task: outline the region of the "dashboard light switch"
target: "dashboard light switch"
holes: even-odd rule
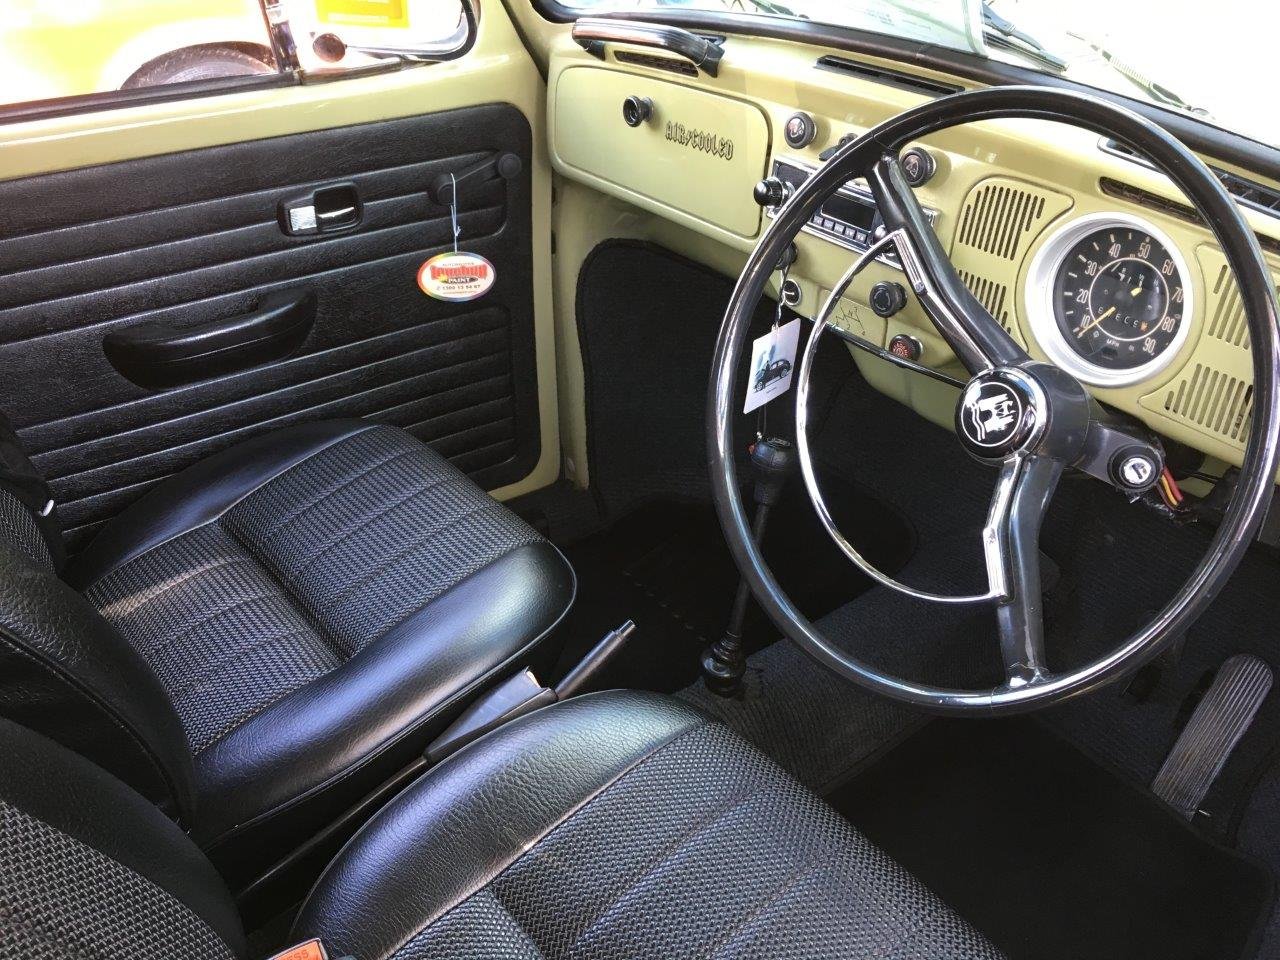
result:
[[[815,121],[809,114],[802,112],[797,112],[788,119],[784,128],[784,137],[789,146],[797,149],[805,147],[812,143],[816,136],[817,130]]]
[[[932,178],[937,168],[936,162],[929,152],[919,147],[912,147],[901,155],[900,163],[906,180],[913,188],[922,186]]]
[[[914,362],[919,362],[923,352],[923,348],[920,340],[907,334],[896,334],[889,343],[889,352],[902,359]]]

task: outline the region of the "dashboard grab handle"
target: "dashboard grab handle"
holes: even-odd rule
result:
[[[572,29],[572,37],[585,51],[604,60],[606,43],[620,43],[662,49],[683,57],[709,76],[717,77],[723,50],[719,43],[681,28],[660,24],[605,18],[585,17],[577,20]]]

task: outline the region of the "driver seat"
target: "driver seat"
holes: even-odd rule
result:
[[[498,729],[432,769],[372,819],[328,868],[300,910],[291,942],[320,938],[330,959],[381,960],[500,958],[869,957],[892,960],[997,960],[999,951],[819,799],[726,727],[665,696],[618,691],[578,698],[539,710]],[[124,784],[76,754],[7,721],[0,721],[0,960],[87,956],[141,960],[230,960],[247,957],[244,935],[230,896],[208,860],[174,824]]]

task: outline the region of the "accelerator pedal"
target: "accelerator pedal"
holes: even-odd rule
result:
[[[1189,820],[1194,816],[1231,753],[1246,731],[1272,686],[1273,676],[1271,669],[1264,661],[1252,655],[1238,654],[1225,661],[1170,752],[1152,784],[1153,792]]]

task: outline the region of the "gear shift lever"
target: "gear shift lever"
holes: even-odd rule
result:
[[[702,658],[704,681],[709,690],[720,696],[731,697],[739,694],[746,668],[745,656],[742,646],[742,630],[750,595],[749,586],[744,577],[739,583],[727,628],[723,636],[704,651]],[[753,497],[757,506],[753,524],[753,536],[757,543],[762,542],[771,509],[780,498],[788,478],[794,471],[797,462],[795,447],[789,441],[779,438],[760,438],[750,448],[750,465],[755,480]]]

